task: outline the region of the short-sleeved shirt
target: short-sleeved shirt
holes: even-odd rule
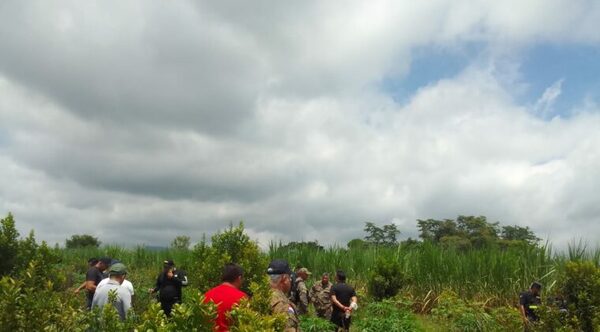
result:
[[[520,294],[520,304],[524,307],[527,318],[531,320],[537,320],[538,318],[537,313],[536,315],[536,310],[541,303],[541,300],[539,296],[534,295],[531,291],[527,291]]]
[[[128,280],[126,278],[120,286],[128,290],[133,297],[134,294],[134,289],[132,283]],[[107,284],[110,279],[111,278],[104,278],[97,286],[97,288],[100,288]]]
[[[336,299],[343,305],[348,307],[351,303],[351,299],[356,296],[355,290],[350,286],[345,283],[338,283],[331,287],[331,296],[336,296]],[[335,314],[342,311],[337,305],[333,305],[333,313]]]
[[[215,323],[218,332],[224,332],[229,331],[229,325],[230,323],[227,318],[227,313],[231,310],[233,306],[239,303],[241,299],[246,297],[245,293],[232,286],[224,284],[222,284],[209,290],[205,295],[204,303],[212,302],[217,305],[217,317]]]
[[[113,291],[116,293],[116,300],[113,304],[119,314],[120,317],[123,321],[126,317],[127,312],[131,307],[131,295],[129,291],[120,285],[117,281],[113,280],[109,280],[103,287],[97,289],[93,297],[92,304],[92,308],[99,307],[101,308],[110,303],[109,296],[110,292]]]
[[[95,266],[91,266],[88,270],[86,274],[86,281],[93,281],[96,286],[104,279],[102,272]],[[94,292],[92,291],[88,291],[87,295],[90,300],[93,298]]]

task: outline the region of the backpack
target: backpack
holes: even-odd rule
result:
[[[182,286],[184,287],[188,285],[188,281],[187,274],[185,270],[175,270],[174,278],[176,278],[181,281]]]

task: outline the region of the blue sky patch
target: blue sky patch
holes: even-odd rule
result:
[[[411,55],[412,59],[410,66],[409,72],[400,77],[394,76],[386,76],[380,83],[380,87],[383,91],[391,96],[396,103],[405,103],[419,89],[442,79],[451,78],[457,75],[467,67],[474,58],[478,58],[479,54],[484,46],[480,44],[471,44],[459,49],[453,48],[431,47],[425,47],[414,50]]]
[[[517,92],[513,95],[518,103],[534,107],[547,89],[554,85],[560,87],[560,94],[550,103],[546,114],[539,114],[545,118],[550,118],[556,115],[566,117],[570,116],[573,108],[579,105],[587,98],[596,101],[600,98],[600,48],[596,47],[572,44],[568,45],[540,44],[523,51],[517,59],[520,63],[520,79],[527,87],[524,93]],[[404,104],[419,89],[442,79],[451,78],[456,76],[471,64],[480,61],[485,52],[485,44],[476,43],[459,48],[426,47],[418,49],[413,52],[409,72],[401,76],[386,76],[379,83],[379,88],[385,93],[390,95],[396,103]]]
[[[562,79],[561,92],[553,104],[553,115],[569,116],[573,107],[579,105],[586,97],[596,101],[600,96],[600,48],[596,47],[576,45],[551,45],[547,44],[533,47],[524,54],[520,69],[523,79],[529,86],[526,94],[519,101],[528,104],[534,105],[548,87]]]

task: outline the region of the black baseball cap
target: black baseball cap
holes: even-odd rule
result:
[[[175,264],[173,260],[166,260],[163,262],[165,266],[171,266],[169,267],[175,266]]]
[[[536,281],[535,281],[531,284],[530,288],[535,288],[542,289],[542,284]]]
[[[270,262],[267,270],[267,274],[272,275],[287,274],[291,274],[292,272],[287,261],[282,259],[276,259]]]

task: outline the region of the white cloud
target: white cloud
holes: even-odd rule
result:
[[[519,105],[514,97],[523,88],[518,73],[518,49],[534,42],[599,43],[595,27],[600,15],[597,2],[537,1],[527,3],[454,1],[351,3],[342,6],[315,1],[296,5],[266,2],[231,3],[227,2],[113,2],[91,7],[75,1],[56,6],[8,1],[0,13],[0,73],[0,170],[7,183],[0,187],[0,211],[13,211],[22,230],[35,227],[41,238],[60,242],[72,233],[97,233],[105,241],[166,244],[177,234],[201,235],[242,219],[263,245],[275,238],[343,243],[361,234],[364,221],[395,222],[414,237],[416,218],[444,218],[464,214],[482,214],[506,223],[527,225],[563,244],[568,238],[599,233],[598,211],[593,189],[600,184],[599,164],[598,105],[591,103],[568,119],[542,120],[533,113],[550,109],[561,91],[561,80],[549,87],[535,106]],[[400,76],[408,70],[414,49],[424,46],[459,48],[472,41],[488,45],[484,59],[477,59],[458,76],[424,86],[400,106],[374,87],[383,76]]]
[[[562,84],[565,79],[560,79],[547,88],[542,95],[536,102],[534,106],[534,110],[539,113],[543,116],[548,116],[553,110],[553,106],[556,100],[562,92]]]

